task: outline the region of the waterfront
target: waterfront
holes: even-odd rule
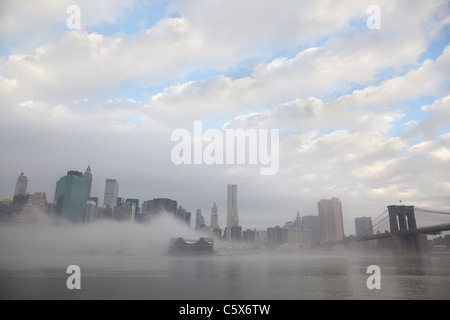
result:
[[[24,256],[4,257],[0,263],[0,299],[146,299],[177,300],[286,300],[329,299],[450,299],[450,258],[446,256],[433,256],[416,259],[403,259],[386,256],[363,256],[340,252],[324,252],[316,254],[282,253],[221,256],[176,257],[164,255],[120,255]],[[81,290],[69,290],[66,285],[67,278],[66,267],[73,264],[80,266],[81,272]],[[370,274],[366,273],[368,265],[379,265],[381,272],[381,289],[369,290],[365,284]]]
[[[135,299],[188,300],[274,300],[341,299],[450,299],[450,256],[447,252],[425,255],[421,258],[394,258],[389,251],[374,253],[366,250],[337,246],[327,250],[315,248],[301,250],[281,248],[272,251],[263,247],[259,250],[249,251],[243,246],[232,247],[228,242],[214,241],[215,255],[175,256],[168,254],[170,239],[175,235],[190,239],[198,239],[201,234],[182,224],[176,224],[167,216],[149,225],[116,223],[106,221],[84,225],[47,225],[24,227],[0,227],[0,299]],[[372,265],[379,265],[381,274],[381,289],[368,290],[366,283],[368,277],[367,268]],[[71,274],[65,273],[70,265],[80,266],[81,289],[68,290],[66,283]]]

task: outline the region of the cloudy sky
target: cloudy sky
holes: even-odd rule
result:
[[[49,202],[53,200],[56,181],[70,170],[84,171],[90,163],[93,175],[93,194],[103,199],[106,178],[116,178],[119,183],[119,196],[145,200],[161,197],[171,198],[192,212],[201,207],[208,224],[213,201],[218,204],[221,227],[226,225],[226,184],[238,184],[240,222],[244,229],[281,225],[294,218],[298,210],[301,215],[317,215],[317,202],[323,198],[340,197],[343,206],[345,234],[354,233],[354,217],[377,216],[391,204],[403,203],[441,210],[450,210],[450,6],[446,0],[365,1],[227,0],[133,0],[111,1],[64,0],[20,1],[5,0],[0,2],[0,139],[2,150],[0,177],[0,198],[12,198],[17,178],[23,170],[29,181],[28,192],[45,191]],[[175,165],[170,154],[176,143],[170,140],[173,131],[181,127],[193,133],[194,121],[202,121],[203,129],[279,129],[279,171],[275,175],[260,176],[260,165]],[[67,22],[75,22],[73,12],[67,10],[71,4],[79,7],[80,28],[70,29]],[[380,20],[369,9],[370,4],[380,9]],[[379,22],[380,28],[368,28],[367,20]]]

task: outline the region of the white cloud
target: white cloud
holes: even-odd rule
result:
[[[105,0],[92,1],[86,0],[78,0],[75,2],[71,0],[60,0],[58,1],[48,0],[21,2],[10,0],[4,0],[0,5],[0,34],[11,47],[18,49],[26,48],[30,45],[42,44],[43,41],[52,41],[57,36],[67,31],[66,22],[70,15],[66,9],[73,4],[80,8],[81,28],[96,26],[103,23],[114,23],[128,9],[136,4],[137,0],[125,0],[113,2]],[[17,41],[17,39],[22,39],[22,41]]]
[[[450,125],[450,95],[442,98],[438,99],[431,105],[423,106],[422,110],[428,113],[420,121],[416,121],[409,123],[405,130],[404,136],[409,137],[416,137],[421,136],[429,138],[434,136],[438,129]]]
[[[370,1],[360,3],[327,1],[180,1],[173,2],[168,13],[179,13],[164,17],[150,28],[136,33],[107,35],[100,32],[50,30],[54,24],[64,24],[66,2],[50,8],[48,12],[38,11],[28,25],[19,25],[17,21],[36,9],[37,4],[31,4],[22,11],[15,2],[2,3],[0,28],[9,39],[22,36],[34,27],[35,32],[11,45],[11,55],[0,59],[0,140],[13,156],[2,158],[2,182],[0,194],[9,198],[18,171],[28,171],[31,190],[45,189],[50,200],[57,179],[71,169],[83,170],[90,160],[95,179],[95,193],[102,197],[104,179],[114,176],[120,181],[122,196],[139,197],[142,201],[159,196],[173,197],[192,211],[198,208],[208,209],[217,200],[224,218],[226,183],[237,183],[240,187],[240,212],[244,227],[251,227],[262,214],[267,223],[280,224],[293,219],[298,209],[303,214],[316,214],[318,199],[338,196],[343,202],[347,226],[352,226],[354,217],[365,207],[379,214],[389,202],[401,200],[440,206],[448,199],[449,133],[435,137],[436,132],[448,125],[450,117],[448,74],[450,67],[450,48],[446,48],[438,58],[419,62],[419,58],[446,23],[446,1],[377,1],[382,10],[382,29],[370,31],[365,28],[366,9]],[[204,120],[209,126],[243,128],[281,128],[280,169],[276,176],[259,177],[259,167],[243,166],[175,166],[170,159],[172,129],[183,127],[190,130],[194,120]],[[85,25],[94,27],[105,22],[112,23],[123,18],[121,11],[132,7],[133,1],[112,4],[96,1],[80,3]],[[401,102],[424,96],[438,97],[434,102],[422,108],[425,117],[412,120],[408,117],[409,109]],[[134,97],[134,90],[154,86],[163,89],[146,100]],[[186,74],[211,70],[213,76],[186,82]],[[39,31],[46,35],[38,46],[33,40]],[[238,76],[230,75],[243,64],[248,68]],[[405,129],[394,136],[391,129]],[[417,136],[426,140],[418,143]]]

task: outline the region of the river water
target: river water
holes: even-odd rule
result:
[[[166,254],[171,236],[181,236],[187,239],[197,239],[200,235],[177,221],[164,217],[148,225],[105,222],[83,225],[46,225],[30,227],[0,227],[0,299],[148,299],[179,300],[275,300],[332,299],[450,299],[450,255],[437,255],[414,259],[392,257],[390,253],[374,255],[364,251],[348,251],[344,250],[318,251],[267,252],[188,257],[170,256]],[[66,283],[71,274],[66,273],[70,265],[79,265],[81,289],[69,290]],[[372,264],[380,267],[380,289],[368,289],[366,282],[371,275],[366,272]],[[216,251],[228,248],[228,244],[215,242]]]
[[[124,255],[18,256],[2,257],[0,264],[0,299],[152,299],[175,300],[287,300],[330,299],[450,299],[450,258],[446,256],[425,257],[418,259],[403,259],[386,256],[363,256],[354,254],[329,252],[317,254],[300,253],[245,254],[224,256],[176,257],[164,255]],[[81,289],[68,290],[66,283],[69,276],[66,272],[68,265],[79,265],[81,272]],[[366,268],[372,264],[380,267],[380,289],[368,289],[366,282],[370,275]]]

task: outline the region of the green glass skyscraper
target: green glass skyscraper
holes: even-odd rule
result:
[[[66,176],[63,177],[57,182],[55,194],[55,212],[61,219],[76,223],[81,223],[84,221],[84,217],[86,210],[87,201],[89,193],[89,179],[83,176],[81,172],[75,171],[69,171]]]

